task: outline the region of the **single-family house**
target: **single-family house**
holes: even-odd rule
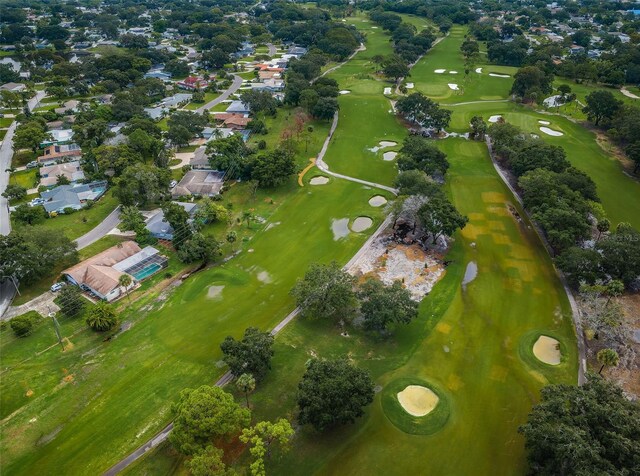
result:
[[[85,179],[85,175],[80,165],[80,161],[72,161],[58,164],[46,165],[40,168],[39,172],[40,174],[40,186],[51,187],[56,185],[59,176],[65,177],[71,184],[76,183]]]
[[[175,232],[174,228],[165,219],[164,212],[161,210],[146,220],[146,228],[152,236],[158,239],[169,240],[173,240]],[[191,220],[192,219],[198,207],[197,203],[178,202],[174,202],[175,203],[181,206],[189,215]]]
[[[172,190],[172,198],[194,195],[201,196],[211,196],[218,195],[223,186],[224,172],[209,170],[189,170],[183,177],[177,185]]]
[[[206,88],[209,84],[209,80],[201,77],[194,76],[190,76],[181,81],[179,81],[176,83],[179,88],[187,90],[196,91]]]
[[[42,156],[38,157],[38,162],[43,165],[48,165],[64,161],[73,158],[81,157],[82,153],[81,147],[74,143],[70,144],[56,144],[45,147]]]
[[[1,87],[0,85],[0,90],[4,90],[12,92],[20,92],[26,90],[26,85],[22,83],[18,83],[11,82],[3,84]]]
[[[52,137],[52,140],[46,140],[40,143],[41,149],[50,145],[59,144],[68,144],[72,142],[73,134],[72,129],[54,129],[49,131]]]
[[[239,100],[235,100],[230,103],[226,110],[227,114],[228,113],[249,114],[250,110],[248,105]]]
[[[80,102],[76,100],[68,100],[70,101],[66,101],[62,107],[56,108],[54,110],[55,113],[60,115],[64,115],[70,112],[74,112],[77,111],[78,106]]]
[[[68,281],[86,291],[90,292],[99,298],[110,302],[120,297],[138,284],[138,282],[166,267],[168,259],[160,254],[156,248],[148,246],[143,249],[133,241],[125,241],[71,267],[62,272]],[[125,288],[120,285],[120,277],[126,274],[131,277],[131,284]]]
[[[160,106],[170,108],[176,108],[185,104],[189,102],[192,98],[192,94],[184,93],[177,93],[172,96],[165,98],[160,102]]]
[[[56,213],[64,213],[65,208],[71,208],[75,210],[79,210],[83,208],[88,201],[94,201],[100,198],[107,190],[107,181],[97,181],[86,184],[78,184],[62,185],[43,192],[40,195],[46,202],[42,205],[49,214]]]
[[[204,169],[206,170],[211,169],[209,159],[206,153],[206,146],[202,145],[195,150],[194,155],[190,160],[189,164],[192,169],[200,169],[200,170]]]

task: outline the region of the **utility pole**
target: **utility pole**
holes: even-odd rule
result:
[[[64,344],[63,344],[59,326],[59,324],[55,316],[57,314],[56,313],[50,310],[50,306],[47,306],[49,310],[48,316],[51,317],[54,326],[54,330],[56,334],[58,341],[64,351]]]

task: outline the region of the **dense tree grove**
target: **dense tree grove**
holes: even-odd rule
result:
[[[553,385],[543,388],[541,402],[534,407],[525,425],[521,426],[520,431],[525,437],[525,445],[532,474],[551,475],[616,474],[635,474],[640,468],[640,408],[637,403],[627,400],[619,387],[593,375],[584,386],[562,385]]]

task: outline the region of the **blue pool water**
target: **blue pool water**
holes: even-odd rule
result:
[[[133,275],[136,280],[140,281],[153,274],[162,268],[162,266],[156,263],[153,263],[139,271]]]

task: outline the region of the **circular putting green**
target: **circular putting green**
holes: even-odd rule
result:
[[[381,394],[381,403],[386,417],[398,428],[408,434],[421,435],[429,435],[438,431],[447,423],[450,413],[450,404],[448,395],[438,386],[419,378],[400,378],[391,382],[384,387]]]

